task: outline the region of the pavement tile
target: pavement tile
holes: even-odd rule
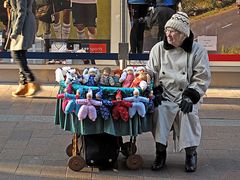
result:
[[[9,140],[13,140],[24,141],[29,141],[31,136],[32,136],[33,131],[32,130],[28,130],[14,129],[11,134],[9,138]]]
[[[28,141],[26,140],[8,140],[6,143],[4,148],[7,149],[19,149],[24,150],[26,147],[28,143]]]
[[[72,171],[71,169],[67,168],[66,176],[68,179],[72,179],[85,180],[92,180],[92,168],[85,168],[79,172]]]
[[[8,180],[10,177],[11,176],[13,175],[6,173],[4,173],[0,172],[0,180]]]
[[[9,175],[14,175],[15,172],[19,164],[19,159],[5,159],[0,157],[1,161],[0,162],[0,173],[11,174]]]
[[[4,148],[1,152],[0,155],[0,159],[3,160],[20,160],[23,154],[24,150],[22,149],[8,149]]]
[[[34,138],[50,138],[53,134],[53,130],[51,129],[38,129],[34,130],[31,137]]]

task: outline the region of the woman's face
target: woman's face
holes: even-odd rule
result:
[[[169,27],[165,29],[165,33],[167,38],[168,43],[174,46],[174,47],[178,47],[182,45],[183,42],[186,37],[184,34],[172,28],[169,28]]]

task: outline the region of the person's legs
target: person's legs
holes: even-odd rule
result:
[[[196,148],[197,148],[196,146],[192,146],[192,147],[185,148],[186,155],[185,160],[185,168],[186,172],[192,172],[196,171],[197,165],[197,155]]]
[[[137,53],[137,45],[138,41],[137,40],[138,28],[138,24],[137,20],[134,20],[133,25],[132,23],[132,27],[130,33],[130,52],[133,53]]]
[[[21,84],[26,84],[29,80],[30,82],[35,80],[34,76],[30,69],[29,70],[28,63],[26,57],[26,52],[28,51],[24,50],[21,50],[17,51],[12,51],[11,54],[14,61],[18,64],[19,68],[20,81],[18,82]]]
[[[138,26],[138,5],[132,4],[128,4],[129,14],[131,23],[130,38],[130,52],[132,53],[136,53],[137,49],[137,42]]]
[[[164,167],[166,160],[167,153],[166,150],[167,146],[160,143],[156,142],[156,157],[154,162],[152,166],[151,167],[152,170],[154,171],[162,169]]]
[[[129,10],[130,18],[132,25],[131,31],[130,34],[130,39],[131,53],[142,53],[143,51],[143,50],[144,30],[145,26],[144,20],[147,13],[148,7],[147,5],[143,4],[129,4],[128,6]]]
[[[60,12],[58,12],[54,14],[55,21],[54,22],[53,26],[56,38],[59,39],[61,39],[62,33],[62,31],[60,19]]]
[[[35,78],[32,72],[28,66],[28,63],[26,57],[26,50],[21,50],[17,51],[11,51],[11,55],[15,62],[18,64],[19,68],[19,85],[16,91],[11,93],[13,94],[12,95],[16,97],[21,96],[31,96],[40,90],[40,86],[36,83],[35,82]]]
[[[69,9],[64,9],[63,12],[63,17],[62,32],[62,39],[68,39],[69,37],[71,24],[70,23],[70,16],[71,10]]]

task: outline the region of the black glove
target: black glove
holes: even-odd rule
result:
[[[188,97],[184,96],[179,106],[179,107],[184,114],[191,112],[192,112],[193,108],[193,104],[192,100]]]
[[[163,98],[162,97],[163,89],[160,85],[158,86],[153,88],[153,93],[155,97],[153,101],[154,102],[154,106],[157,107],[159,105],[161,105],[161,102]]]
[[[162,97],[161,95],[157,95],[157,97],[156,95],[153,101],[154,103],[154,107],[158,107],[158,105],[161,105]]]

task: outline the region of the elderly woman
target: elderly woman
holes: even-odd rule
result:
[[[202,98],[206,91],[210,83],[211,77],[207,51],[199,44],[193,41],[194,37],[190,29],[189,18],[185,12],[177,12],[167,22],[165,26],[165,35],[164,40],[156,44],[152,49],[150,53],[150,58],[146,66],[147,69],[154,79],[154,83],[155,87],[154,91],[156,108],[154,114],[154,127],[152,132],[156,143],[156,158],[152,166],[152,170],[159,170],[163,168],[165,164],[167,154],[166,151],[169,134],[172,128],[173,128],[176,133],[178,142],[178,151],[185,149],[186,153],[185,162],[185,170],[188,172],[194,172],[197,167],[197,155],[196,148],[199,146],[201,137],[201,126],[199,120],[198,112]]]

